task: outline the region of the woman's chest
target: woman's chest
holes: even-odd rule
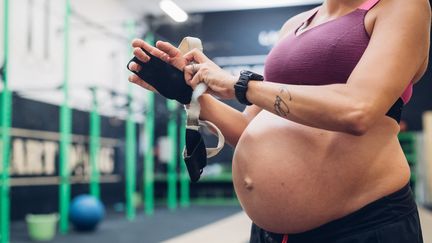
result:
[[[366,31],[364,23],[364,17],[361,12],[354,12],[354,13],[336,20],[325,23],[305,31],[297,34],[291,33],[279,42],[272,50],[267,57],[265,65],[265,78],[269,81],[288,84],[309,85],[323,85],[337,83],[345,83],[361,58],[369,42],[369,37]]]

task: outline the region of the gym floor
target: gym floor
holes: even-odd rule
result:
[[[72,231],[67,235],[57,235],[53,242],[66,243],[92,243],[96,242],[113,243],[154,243],[158,242],[169,243],[191,243],[195,242],[218,243],[222,242],[233,243],[244,243],[248,242],[250,226],[251,222],[238,206],[194,206],[187,209],[181,209],[171,212],[166,209],[158,209],[152,217],[148,217],[143,215],[138,215],[135,221],[131,222],[125,220],[122,214],[111,213],[104,220],[97,231],[90,233],[79,233]],[[26,227],[24,222],[14,222],[11,226],[11,242],[18,243],[31,242],[27,234]],[[424,209],[420,207],[420,212],[425,243],[432,243],[432,212]]]

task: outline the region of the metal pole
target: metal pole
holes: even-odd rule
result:
[[[96,87],[91,89],[92,95],[92,110],[90,116],[90,141],[89,145],[90,159],[90,194],[99,199],[100,199],[100,194],[99,177],[100,179],[99,170],[99,165],[98,167],[100,144],[100,117],[98,112],[97,89]]]
[[[136,164],[135,166],[136,158],[136,143],[135,138],[136,130],[135,123],[132,119],[132,111],[131,106],[132,98],[130,92],[128,95],[129,102],[128,109],[128,115],[126,123],[126,175],[125,173],[126,179],[126,215],[127,219],[132,220],[135,218],[135,208],[133,202],[133,195],[135,191],[135,176]]]
[[[64,75],[62,89],[64,99],[60,109],[60,152],[59,157],[60,161],[59,166],[60,182],[59,195],[60,227],[59,225],[60,232],[64,234],[68,232],[69,224],[68,214],[70,197],[69,166],[69,149],[71,137],[71,110],[69,106],[69,41],[70,25],[69,21],[70,17],[70,0],[65,0],[64,32]]]
[[[154,150],[153,152],[154,144],[155,115],[154,104],[155,97],[153,92],[148,92],[147,100],[147,104],[146,115],[144,124],[145,138],[145,150],[143,172],[144,176],[143,180],[144,196],[144,208],[145,214],[151,216],[154,212]],[[154,36],[150,33],[148,33],[146,39],[147,43],[154,44]]]
[[[154,200],[155,202],[154,195],[154,150],[153,152],[154,144],[154,135],[155,123],[154,100],[154,93],[149,91],[148,96],[148,106],[149,110],[147,112],[145,123],[145,130],[146,144],[144,162],[144,191],[145,213],[148,215],[153,215],[154,211]]]
[[[9,151],[10,143],[11,109],[11,94],[8,85],[8,77],[9,75],[8,70],[9,48],[9,0],[4,0],[4,47],[4,68],[3,66],[4,74],[3,90],[1,98],[1,127],[2,131],[1,135],[2,143],[1,149],[2,155],[1,180],[0,219],[0,239],[1,243],[8,243],[10,238],[9,233],[10,207],[10,198],[9,193],[10,189],[9,184],[9,177],[10,149]]]
[[[167,107],[170,114],[169,116],[167,132],[169,138],[171,143],[171,154],[170,159],[168,163],[167,174],[167,204],[169,209],[174,210],[177,206],[177,147],[177,130],[176,111],[177,105],[176,101],[171,100],[167,100]]]
[[[180,151],[179,155],[180,167],[180,206],[183,207],[189,207],[190,205],[190,182],[187,169],[183,157],[183,151],[185,144],[185,136],[186,130],[185,126],[186,120],[186,114],[184,110],[181,114],[180,136],[180,142],[179,147]]]
[[[126,184],[126,218],[129,220],[133,220],[136,214],[135,207],[133,202],[133,198],[136,187],[136,183],[135,179],[136,173],[136,128],[135,123],[132,119],[133,112],[132,107],[133,98],[132,95],[132,85],[130,82],[128,85],[128,112],[126,124],[126,166],[125,170]],[[128,21],[127,27],[130,36],[133,36],[135,33],[135,25],[134,21]]]

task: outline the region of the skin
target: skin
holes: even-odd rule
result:
[[[227,99],[234,99],[234,85],[238,78],[228,74],[197,50],[182,56],[176,48],[165,42],[158,42],[156,50],[138,39],[133,42],[134,54],[144,61],[148,58],[139,48],[145,48],[183,71],[189,84],[194,87],[200,82],[205,82],[209,87],[209,94],[203,95],[200,99],[202,109],[201,118],[213,122],[224,134],[228,143],[235,147],[233,162],[233,180],[237,195],[245,211],[258,226],[275,233],[296,233],[306,231],[349,214],[374,201],[398,190],[408,183],[410,174],[408,165],[397,139],[399,125],[385,114],[403,92],[409,83],[418,81],[425,71],[428,61],[431,12],[428,0],[381,0],[379,4],[366,15],[365,22],[366,30],[370,36],[370,42],[363,56],[345,84],[336,84],[321,86],[284,85],[266,81],[249,83],[247,98],[253,105],[239,112],[213,98],[211,94]],[[364,0],[326,0],[316,15],[303,31],[344,15],[358,8]],[[287,21],[282,28],[280,34],[281,38],[291,33],[310,16],[311,12],[305,12]],[[132,74],[130,81],[152,90],[144,81]],[[131,68],[139,70],[139,65],[131,64]],[[199,64],[187,65],[191,60]]]

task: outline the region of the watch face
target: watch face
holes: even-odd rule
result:
[[[251,77],[253,74],[253,73],[247,70],[243,70],[239,73],[243,76]]]

